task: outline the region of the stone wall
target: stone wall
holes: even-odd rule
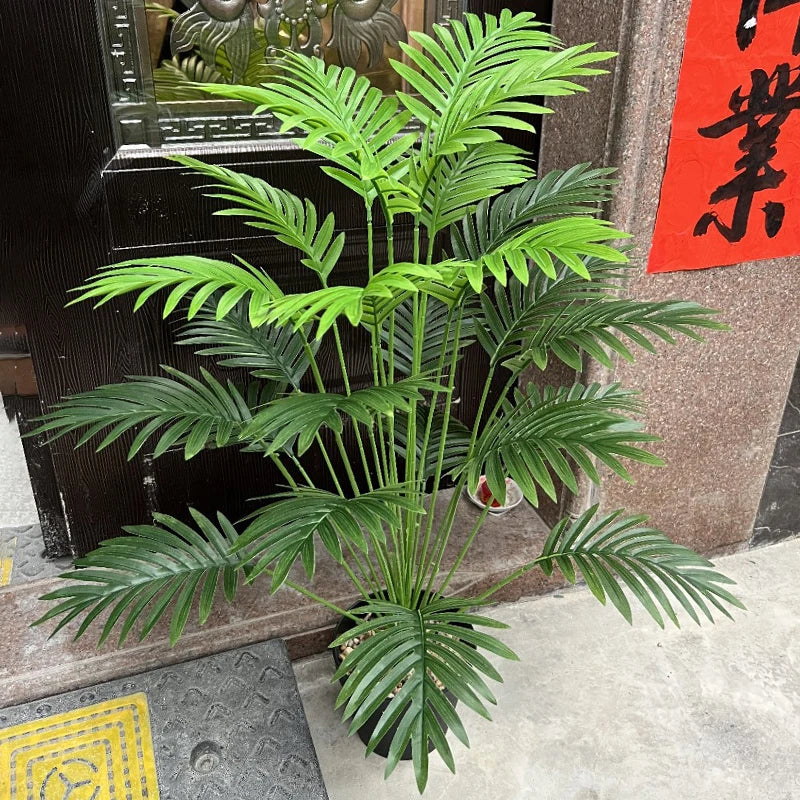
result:
[[[655,275],[644,274],[659,200],[690,0],[555,0],[554,31],[568,44],[596,40],[601,48],[620,53],[611,75],[591,80],[591,93],[554,102],[556,113],[545,121],[541,169],[545,170],[585,161],[619,167],[617,198],[607,209],[608,218],[635,236],[638,269],[627,290],[631,297],[654,300],[682,298],[720,309],[733,332],[713,334],[706,344],[682,342],[676,347],[660,346],[658,356],[643,355],[634,366],[621,361],[612,372],[587,363],[583,382],[617,380],[643,391],[648,403],[648,429],[665,439],[653,449],[669,464],[663,469],[635,465],[636,487],[611,477],[601,489],[587,485],[572,510],[600,500],[605,508],[627,507],[630,511],[651,513],[654,522],[675,538],[707,553],[738,549],[749,543],[800,346],[800,321],[796,300],[800,295],[800,258],[754,262],[714,269]]]

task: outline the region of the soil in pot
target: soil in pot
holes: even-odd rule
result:
[[[357,731],[359,737],[363,743],[367,745],[384,712],[392,700],[392,696],[388,696],[385,700]],[[390,747],[399,724],[399,720],[390,727],[375,749],[375,753],[384,758],[388,757]],[[358,646],[359,642],[354,640],[349,644],[341,648],[336,647],[331,652],[337,670],[348,654],[347,647],[353,648]],[[356,625],[355,621],[348,617],[343,617],[339,622],[335,630],[334,638],[340,637]],[[457,698],[450,692],[437,679],[437,684],[454,707],[458,703]],[[412,760],[412,750],[410,742],[401,756],[401,760]],[[364,601],[360,600],[347,610],[356,612],[360,606],[364,605]],[[447,733],[448,727],[437,714],[443,731]],[[429,752],[433,750],[433,744],[429,740],[428,747]],[[343,686],[346,681],[346,676],[339,681]],[[399,691],[400,685],[394,691]]]

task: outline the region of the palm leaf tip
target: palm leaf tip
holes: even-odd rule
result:
[[[234,526],[220,513],[215,523],[195,510],[191,510],[194,527],[167,515],[155,515],[156,524],[126,527],[127,536],[104,541],[96,550],[75,562],[79,569],[61,576],[74,581],[43,596],[42,600],[56,603],[33,625],[40,625],[52,620],[58,620],[52,636],[74,620],[83,617],[74,637],[79,639],[96,619],[103,619],[103,626],[98,642],[98,648],[118,629],[120,645],[135,630],[140,641],[150,634],[161,620],[169,619],[169,639],[172,646],[177,643],[196,604],[199,623],[204,624],[220,591],[230,603],[237,593],[240,575],[245,572],[250,558],[246,553],[236,554],[230,553],[239,538]]]
[[[455,705],[459,702],[488,719],[487,706],[497,702],[486,680],[500,681],[500,675],[481,650],[506,659],[517,659],[516,655],[499,640],[479,629],[503,627],[494,620],[464,611],[470,600],[437,600],[424,608],[413,610],[396,604],[374,601],[358,609],[359,613],[372,614],[371,618],[348,631],[331,645],[338,646],[354,636],[370,631],[374,634],[364,639],[342,663],[334,677],[345,681],[337,699],[337,707],[344,707],[344,717],[351,720],[350,733],[355,732],[388,700],[368,745],[371,753],[388,734],[392,725],[397,724],[389,749],[386,771],[389,775],[410,743],[418,789],[422,792],[427,784],[429,742],[453,772],[454,760],[446,738],[447,727],[467,747],[470,743]]]
[[[710,561],[684,546],[674,542],[659,530],[646,525],[647,516],[625,516],[621,509],[596,519],[599,506],[593,506],[572,523],[566,518],[553,527],[538,561],[546,575],[551,575],[557,566],[568,582],[573,583],[581,576],[594,596],[604,605],[609,600],[628,622],[632,622],[632,610],[624,588],[639,602],[660,627],[665,627],[665,617],[679,627],[680,623],[673,604],[677,602],[696,623],[701,624],[698,612],[714,623],[713,609],[731,619],[730,607],[745,609],[743,603],[724,587],[735,583],[731,579],[716,571]]]

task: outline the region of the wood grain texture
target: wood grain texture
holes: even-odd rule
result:
[[[174,346],[172,325],[161,320],[154,303],[132,316],[130,300],[122,299],[94,311],[87,305],[63,308],[69,292],[106,263],[153,253],[189,253],[225,257],[234,252],[264,267],[287,289],[300,292],[313,287],[291,253],[232,220],[210,216],[216,204],[191,188],[199,182],[156,154],[134,157],[117,151],[113,140],[94,5],[91,0],[63,0],[48,7],[47,20],[33,20],[27,0],[7,0],[0,16],[0,68],[9,79],[2,87],[2,108],[13,111],[13,124],[2,125],[2,151],[7,168],[2,210],[0,293],[0,325],[25,325],[43,406],[48,407],[65,395],[123,379],[124,375],[154,373],[163,362],[197,374],[198,363],[186,349]],[[247,498],[272,492],[279,478],[266,460],[228,450],[205,453],[187,465],[181,453],[171,453],[154,463],[145,453],[127,462],[125,441],[96,454],[89,446],[75,451],[67,436],[52,446],[53,488],[65,510],[68,539],[62,546],[82,554],[102,539],[117,535],[122,525],[146,521],[155,509],[185,517],[187,503],[209,512],[221,509],[235,518],[248,508]],[[251,146],[204,151],[209,160],[232,165],[315,200],[322,212],[332,210],[349,238],[337,279],[345,283],[364,278],[366,251],[360,203],[320,174],[317,160],[293,149]],[[463,399],[457,414],[467,422],[474,416],[487,365],[478,347],[465,356],[458,390]],[[368,379],[371,373],[362,333],[348,329],[344,336],[355,382]],[[410,228],[402,225],[396,232],[398,257],[410,256]],[[549,2],[501,4],[538,10],[549,19]],[[325,378],[337,389],[333,359],[324,352]],[[525,133],[514,141],[536,154],[537,138]],[[309,452],[309,468],[315,476],[323,474],[318,455]],[[472,11],[499,11],[497,2],[475,2]],[[39,411],[27,404],[26,420]]]

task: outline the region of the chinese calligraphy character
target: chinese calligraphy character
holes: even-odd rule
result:
[[[695,225],[694,236],[705,236],[712,224],[728,242],[740,242],[745,236],[755,196],[759,192],[779,187],[786,177],[786,172],[772,167],[770,163],[777,154],[776,143],[784,123],[793,111],[800,108],[800,68],[791,69],[787,63],[779,65],[771,75],[760,69],[751,71],[751,87],[748,95],[743,95],[741,86],[734,91],[729,102],[732,115],[698,131],[703,137],[719,139],[744,126],[745,132],[738,145],[745,155],[735,163],[735,168],[741,171],[730,181],[716,188],[709,199],[712,205],[726,200],[737,199],[730,226],[720,221],[715,212],[706,212]],[[783,203],[767,202],[763,208],[767,235],[772,238],[781,230],[785,213]]]
[[[743,51],[754,41],[757,30],[759,10],[762,0],[742,0],[742,4],[736,33],[739,49]],[[769,14],[800,3],[800,0],[764,0],[763,14]],[[795,35],[791,52],[795,55],[800,54],[800,21]]]

